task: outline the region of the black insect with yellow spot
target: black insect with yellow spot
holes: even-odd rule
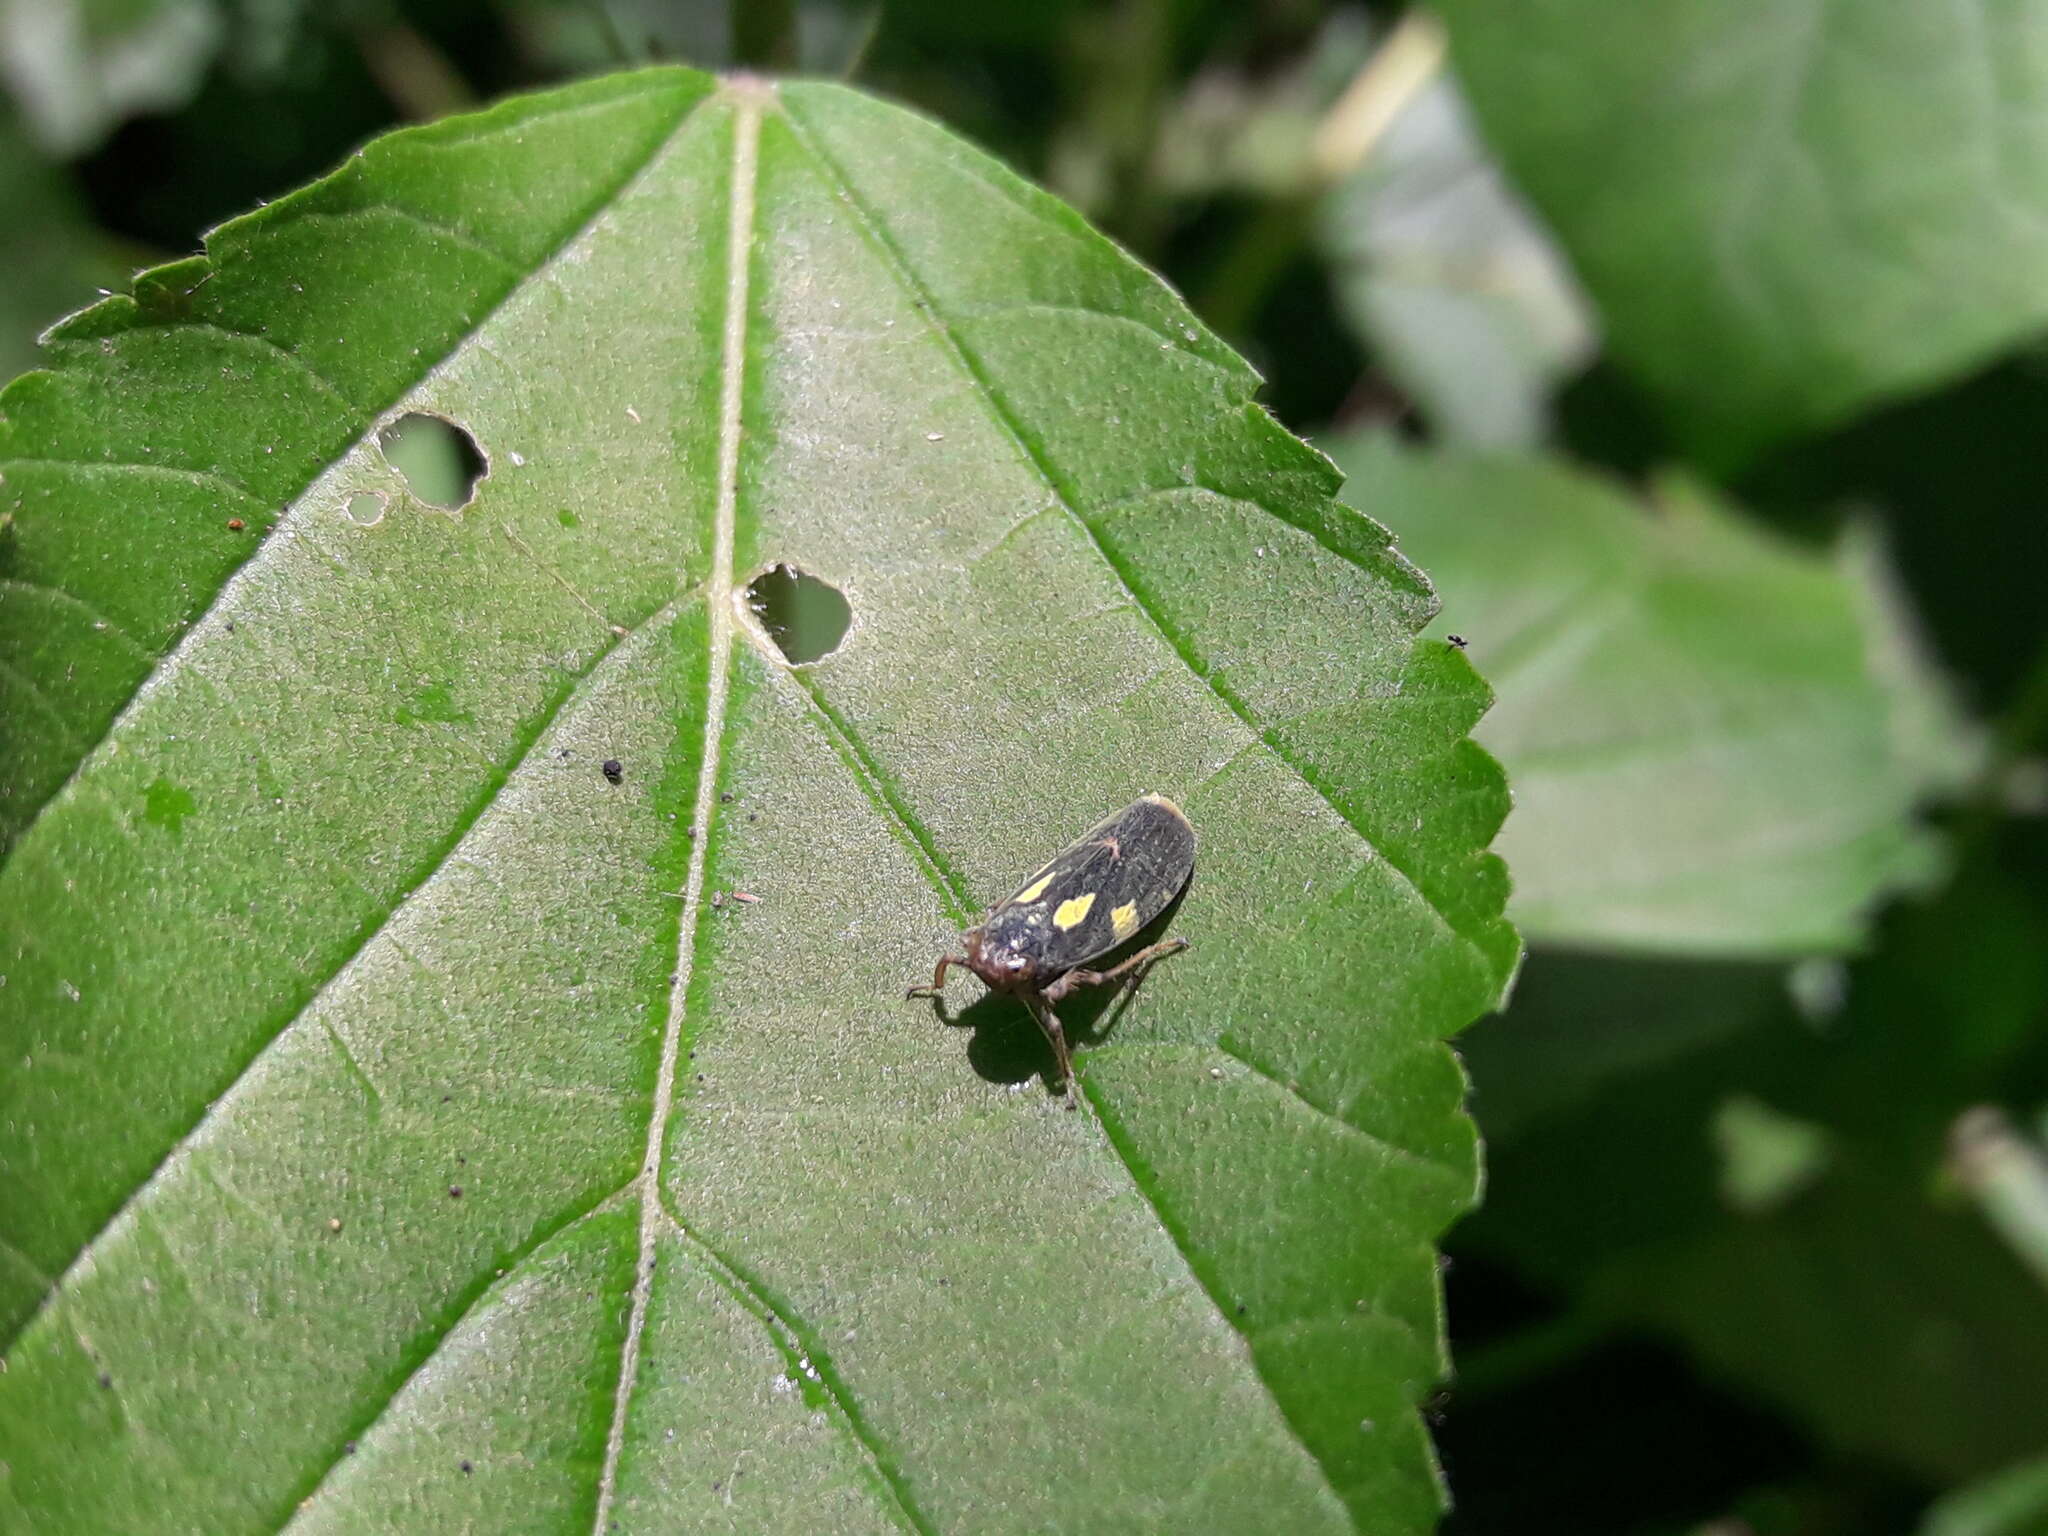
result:
[[[1188,947],[1178,937],[1152,944],[1103,972],[1083,967],[1124,943],[1166,909],[1187,882],[1194,866],[1195,836],[1189,820],[1171,800],[1152,793],[1108,817],[1042,866],[1012,895],[961,937],[964,953],[941,956],[929,987],[912,987],[907,996],[938,996],[951,966],[968,968],[993,990],[1018,997],[1048,1038],[1071,1107],[1074,1099],[1071,1059],[1064,1032],[1051,1008],[1078,987],[1109,983],[1161,956]]]

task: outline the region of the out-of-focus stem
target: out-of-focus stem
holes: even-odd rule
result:
[[[1951,1127],[1949,1164],[1956,1178],[2014,1253],[2048,1286],[2048,1159],[2016,1130],[2003,1112],[1987,1105],[1964,1110]]]
[[[1219,331],[1228,336],[1246,329],[1261,308],[1270,289],[1311,233],[1320,196],[1360,165],[1394,121],[1443,68],[1448,37],[1441,22],[1428,12],[1411,8],[1364,63],[1318,125],[1309,147],[1307,172],[1298,191],[1274,200],[1239,229],[1197,294],[1196,309]]]
[[[1319,124],[1310,150],[1317,183],[1326,187],[1342,179],[1361,163],[1405,108],[1441,71],[1449,38],[1441,22],[1426,10],[1410,9],[1365,62]]]
[[[475,93],[447,57],[417,30],[399,21],[362,28],[356,39],[367,68],[383,92],[404,117],[414,122],[427,122],[474,107],[478,102]]]

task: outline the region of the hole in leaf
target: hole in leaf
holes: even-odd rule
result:
[[[851,625],[852,610],[845,596],[833,586],[786,563],[778,563],[757,577],[747,588],[748,600],[765,630],[792,664],[815,662],[837,649]]]
[[[473,496],[475,484],[488,468],[483,455],[467,432],[440,417],[412,413],[379,430],[378,443],[388,463],[398,471],[415,497],[429,505],[451,510],[465,506]]]
[[[386,497],[376,492],[359,492],[350,496],[345,504],[345,514],[353,522],[360,526],[373,526],[382,520],[386,510]]]

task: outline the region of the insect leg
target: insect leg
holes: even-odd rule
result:
[[[1040,997],[1028,993],[1022,995],[1028,1009],[1039,1024],[1054,1052],[1057,1072],[1064,1086],[1069,1109],[1077,1107],[1076,1091],[1072,1071],[1071,1059],[1063,1029],[1053,1011]]]
[[[1043,994],[1048,1001],[1059,1001],[1078,987],[1106,984],[1153,960],[1188,947],[1188,941],[1180,938],[1171,938],[1147,947],[1107,971],[1077,969],[1067,972],[1045,988]]]
[[[937,962],[932,982],[929,986],[913,986],[905,992],[906,999],[922,996],[937,996],[942,992],[948,968],[955,965],[965,968],[970,964],[965,957],[956,955],[944,955]]]

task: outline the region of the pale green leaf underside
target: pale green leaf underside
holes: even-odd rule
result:
[[[1249,402],[1255,379],[1157,284],[1061,208],[931,126],[839,88],[731,86],[665,70],[596,82],[376,145],[331,181],[215,234],[209,254],[66,326],[57,364],[6,395],[0,653],[51,712],[9,745],[11,853],[0,872],[2,1285],[12,1342],[0,1388],[0,1507],[45,1529],[392,1529],[1250,1529],[1426,1529],[1439,1500],[1414,1402],[1442,1368],[1432,1237],[1473,1198],[1476,1153],[1445,1037],[1494,999],[1516,953],[1488,840],[1505,804],[1497,770],[1465,737],[1486,696],[1459,656],[1413,639],[1432,601],[1375,525],[1329,501],[1335,474]],[[1069,1116],[1029,1082],[1028,1021],[992,1004],[952,1031],[901,997],[965,916],[1101,813],[1148,789],[1179,798],[1203,839],[1196,882],[1175,923],[1196,948],[1158,969],[1081,1064],[1088,1109]],[[845,590],[857,625],[839,654],[799,674],[758,638],[734,587],[783,559]],[[491,469],[460,514],[422,508],[376,455],[374,427],[406,409],[441,412],[473,434]],[[157,552],[196,563],[172,599],[105,570]],[[376,265],[413,264],[381,310],[336,303]],[[217,382],[228,419],[179,417],[169,402]],[[276,524],[246,558],[218,530],[229,514]],[[346,511],[364,491],[389,500],[368,526]]]
[[[1657,507],[1635,506],[1605,485],[1532,459],[1417,454],[1371,435],[1328,446],[1350,474],[1346,493],[1389,524],[1440,585],[1446,607],[1435,628],[1462,633],[1502,699],[1476,733],[1511,772],[1517,804],[1498,845],[1517,873],[1512,915],[1533,941],[1670,954],[1770,957],[1852,949],[1862,941],[1869,911],[1884,894],[1929,872],[1935,851],[1914,818],[1917,798],[1968,769],[1970,735],[1951,724],[1940,679],[1906,662],[1916,642],[1880,589],[1883,562],[1855,539],[1838,561],[1777,542],[1686,485],[1667,485]]]
[[[37,137],[52,150],[69,155],[91,147],[128,115],[174,108],[190,98],[219,48],[227,29],[218,0],[0,0],[0,79]]]
[[[1414,400],[1437,440],[1475,448],[1530,447],[1548,434],[1550,397],[1560,382],[1588,359],[1596,343],[1588,307],[1552,240],[1488,157],[1453,80],[1439,76],[1398,114],[1364,163],[1326,196],[1319,211],[1319,234],[1335,268],[1334,286],[1348,318],[1398,385]]]

